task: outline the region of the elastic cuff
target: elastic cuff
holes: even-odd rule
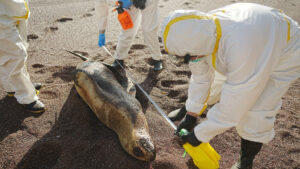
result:
[[[194,112],[198,114],[199,115],[200,115],[205,111],[207,107],[207,103],[202,104],[196,103],[194,103],[188,99],[188,101],[187,99],[185,106],[186,104],[186,110],[190,112]]]
[[[105,34],[105,30],[99,30],[99,34]]]
[[[199,115],[196,113],[187,111],[189,112],[185,113],[189,115],[197,118]]]
[[[273,128],[271,131],[267,132],[266,132],[262,134],[251,135],[237,129],[237,132],[241,138],[245,139],[250,141],[257,142],[265,144],[269,143],[274,137],[275,136],[275,132]]]

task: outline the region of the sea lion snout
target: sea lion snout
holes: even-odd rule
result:
[[[154,145],[151,139],[149,138],[140,138],[138,142],[134,148],[133,149],[133,154],[137,157],[135,158],[141,159],[147,161],[151,161],[155,160],[156,156],[156,150]]]

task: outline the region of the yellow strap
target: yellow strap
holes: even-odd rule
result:
[[[199,113],[199,115],[203,115],[201,114],[206,110],[207,106],[207,102],[210,95],[210,91],[209,90],[206,100],[204,102],[204,106],[203,107]]]
[[[221,38],[222,34],[222,30],[221,28],[219,19],[214,16],[214,21],[216,25],[216,32],[217,34],[215,46],[214,50],[212,54],[212,66],[213,66],[215,70],[217,70],[216,67],[216,54],[218,50],[219,46],[219,42]]]
[[[287,34],[287,42],[289,42],[290,38],[290,21],[286,18],[287,17],[283,15],[283,17],[287,23],[288,27]],[[282,10],[278,10],[283,14],[284,14]]]
[[[288,26],[287,37],[287,42],[289,42],[290,38],[290,22],[285,16],[284,18],[286,21]]]
[[[20,16],[16,16],[13,18],[20,19],[28,19],[29,15],[29,10],[27,2],[24,0],[24,4],[27,12],[26,11],[26,15],[19,17]]]
[[[215,46],[214,50],[212,54],[212,64],[215,70],[216,68],[216,63],[215,65],[216,59],[216,54],[218,50],[219,44],[219,42],[221,38],[222,34],[222,30],[221,28],[219,19],[215,16],[208,16],[190,15],[187,15],[183,16],[177,17],[171,20],[167,25],[164,31],[163,37],[164,39],[164,44],[166,52],[169,52],[166,44],[166,40],[171,26],[176,23],[183,20],[194,19],[199,19],[197,20],[205,19],[209,19],[214,20],[214,21],[216,25],[216,30],[217,34]]]

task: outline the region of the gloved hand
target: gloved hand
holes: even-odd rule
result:
[[[188,114],[187,113],[184,119],[179,125],[175,133],[177,136],[178,134],[179,133],[182,128],[183,130],[183,128],[188,130],[190,131],[194,126],[196,122],[197,118]]]
[[[202,142],[197,139],[194,133],[194,131],[193,131],[191,132],[190,132],[186,135],[181,136],[181,138],[184,144],[187,142],[191,144],[191,145],[195,147],[201,144]]]
[[[146,4],[146,0],[133,0],[133,5],[137,8],[141,9],[142,11],[144,9]]]
[[[119,0],[119,2],[122,2],[122,7],[126,9],[129,9],[133,3],[132,4],[131,0]]]
[[[101,47],[105,45],[105,34],[99,34],[99,38],[98,43],[99,47]]]

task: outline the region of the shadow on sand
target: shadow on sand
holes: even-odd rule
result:
[[[19,163],[16,168],[41,168],[45,169],[50,168],[75,168],[77,169],[82,168],[86,169],[91,168],[103,169],[112,168],[124,169],[133,168],[138,168],[140,169],[147,168],[148,164],[145,162],[136,160],[124,151],[119,142],[117,135],[110,129],[100,122],[94,114],[89,108],[81,99],[77,93],[75,88],[73,87],[70,92],[68,97],[61,110],[58,114],[58,118],[52,130],[35,143]]]
[[[139,85],[150,95],[150,93],[158,81],[158,79],[157,78],[160,72],[155,72],[154,70],[150,69],[148,74],[145,80]],[[136,97],[139,102],[140,102],[144,113],[145,113],[149,105],[149,101],[148,99],[138,87],[136,86],[137,91],[136,93]]]
[[[9,97],[7,96],[1,100],[0,101],[0,142],[4,139],[9,135],[18,131],[19,130],[23,130],[26,126],[23,125],[23,121],[28,117],[32,116],[34,117],[38,117],[42,114],[36,114],[30,113],[25,111],[24,107],[23,107],[18,103],[14,97]]]

